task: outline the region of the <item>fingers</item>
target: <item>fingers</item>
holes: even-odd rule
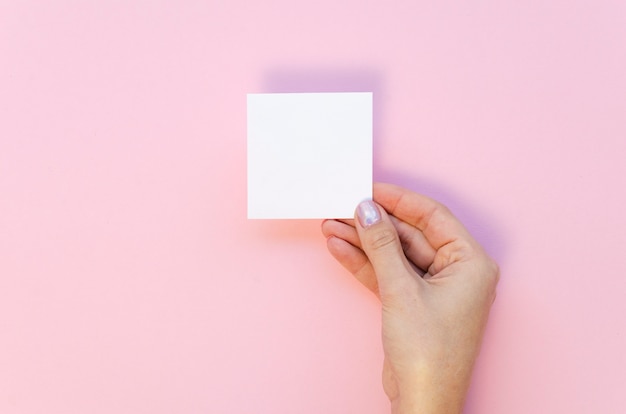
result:
[[[406,258],[396,229],[390,218],[385,211],[374,202],[369,200],[363,202],[357,207],[355,224],[361,243],[361,247],[367,256],[377,278],[381,298],[385,303],[385,298],[395,296],[404,291],[410,280],[413,284],[415,279],[419,279]]]
[[[390,214],[420,230],[430,245],[436,250],[443,246],[456,240],[474,241],[466,229],[452,214],[445,206],[427,197],[394,185],[381,183],[374,183],[374,200],[378,203]]]
[[[378,295],[378,287],[375,274],[371,265],[365,254],[360,248],[360,241],[352,220],[326,220],[322,222],[322,232],[327,239],[327,247],[332,256],[358,280],[367,288]]]
[[[364,252],[360,248],[356,247],[344,239],[331,235],[327,238],[327,247],[329,251],[335,259],[351,273],[352,273],[357,280],[374,293],[378,295],[378,283],[372,266]],[[356,230],[352,229],[355,234]]]
[[[357,234],[354,224],[350,225],[345,223],[344,221],[336,220],[325,220],[322,224],[322,231],[323,235],[327,238],[334,236],[344,240],[356,247],[360,248],[360,241]]]
[[[390,217],[396,229],[404,252],[408,259],[418,267],[422,272],[426,272],[432,264],[435,258],[436,250],[429,244],[422,232],[413,226],[390,215]]]
[[[418,229],[390,215],[393,224],[396,228],[403,250],[408,259],[423,273],[426,272],[433,262],[436,252]],[[354,220],[325,220],[322,224],[322,232],[326,238],[331,236],[335,236],[344,240],[356,247],[361,248],[361,243],[355,227]]]

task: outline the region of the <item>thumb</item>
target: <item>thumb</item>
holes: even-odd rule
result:
[[[403,291],[408,280],[415,280],[413,275],[414,271],[406,258],[396,229],[387,213],[381,206],[370,200],[360,202],[356,210],[356,218],[355,223],[361,243],[361,247],[371,263],[377,278],[381,297],[391,295]]]

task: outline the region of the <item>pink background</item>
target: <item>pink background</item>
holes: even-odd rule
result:
[[[379,381],[382,361],[378,304],[326,252],[318,221],[247,221],[246,216],[245,93],[254,92],[317,91],[373,91],[375,108],[375,179],[404,185],[447,202],[502,266],[501,282],[465,413],[622,413],[626,404],[626,295],[626,162],[626,4],[622,1],[519,1],[429,2],[243,0],[198,2],[1,2],[0,17],[0,413],[382,413],[389,409]]]

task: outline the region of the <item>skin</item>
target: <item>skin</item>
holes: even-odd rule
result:
[[[392,413],[448,414],[462,412],[465,399],[491,305],[495,298],[499,272],[498,266],[445,206],[429,198],[394,185],[377,183],[374,187],[373,207],[380,214],[379,221],[365,227],[358,207],[354,220],[327,220],[322,223],[322,232],[326,236],[328,251],[366,287],[380,298],[382,306],[382,338],[385,357],[382,376],[383,388],[391,402]]]

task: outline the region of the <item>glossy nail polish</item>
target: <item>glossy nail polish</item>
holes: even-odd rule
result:
[[[374,224],[378,223],[381,219],[380,213],[378,207],[372,200],[367,200],[360,203],[357,208],[357,216],[360,223],[362,227],[366,228]]]

